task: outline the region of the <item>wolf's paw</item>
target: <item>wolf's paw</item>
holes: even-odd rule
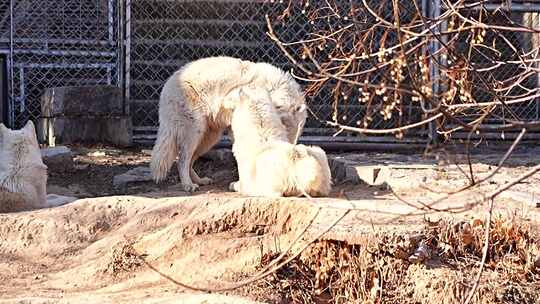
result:
[[[208,185],[213,183],[214,182],[212,178],[206,177],[202,177],[201,179],[200,177],[199,184],[202,185]]]
[[[229,189],[230,191],[239,192],[240,184],[240,182],[238,181],[234,182],[231,182],[229,185]]]
[[[194,192],[198,190],[199,189],[199,185],[192,183],[190,184],[182,184],[182,187],[185,192]]]

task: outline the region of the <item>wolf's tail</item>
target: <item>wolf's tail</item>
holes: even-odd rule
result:
[[[150,166],[152,176],[155,181],[159,182],[165,179],[169,170],[174,162],[179,150],[179,145],[177,141],[178,135],[177,124],[165,120],[160,122],[157,139],[153,148]]]

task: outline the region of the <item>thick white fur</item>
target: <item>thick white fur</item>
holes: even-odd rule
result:
[[[47,207],[46,182],[47,184],[47,168],[42,159],[33,123],[30,121],[20,130],[10,130],[0,123],[0,211],[5,212]]]
[[[194,191],[202,184],[208,184],[213,181],[208,178],[200,178],[192,168],[193,162],[213,147],[219,140],[223,131],[231,125],[231,111],[235,108],[237,90],[244,85],[256,86],[267,90],[287,133],[287,139],[291,142],[302,129],[307,116],[304,96],[300,87],[289,74],[267,63],[255,63],[230,57],[211,57],[194,61],[184,66],[167,80],[161,92],[159,104],[159,126],[157,139],[153,149],[150,166],[153,177],[157,182],[165,178],[177,155],[179,157],[178,168],[182,185],[186,191]]]
[[[264,89],[256,88],[245,88],[240,91],[239,100],[232,115],[232,127],[235,137],[233,152],[238,164],[240,180],[231,184],[230,189],[251,196],[261,196],[274,197],[307,195],[312,196],[327,196],[331,189],[331,175],[326,154],[321,148],[313,146],[297,145],[288,141],[287,134],[278,114],[270,100],[270,95]]]

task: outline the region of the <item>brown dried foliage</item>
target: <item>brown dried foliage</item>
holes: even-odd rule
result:
[[[409,235],[397,234],[377,234],[366,237],[362,245],[351,245],[344,242],[330,241],[320,241],[310,247],[297,258],[257,285],[262,288],[269,288],[281,294],[284,302],[297,303],[454,303],[463,301],[471,288],[469,279],[473,274],[482,256],[484,229],[485,223],[481,220],[454,222],[444,220],[434,223],[428,223],[424,230]],[[528,225],[515,220],[508,220],[498,217],[493,220],[490,231],[492,241],[488,250],[489,256],[482,280],[488,282],[480,287],[473,298],[473,303],[506,303],[513,300],[533,302],[540,297],[540,292],[534,286],[540,283],[540,267],[534,264],[540,256],[539,235],[533,235]],[[413,264],[411,258],[422,244],[426,245],[429,255],[426,259]],[[261,263],[262,267],[273,257],[269,254],[263,257]]]
[[[535,15],[521,14],[522,20],[518,22],[512,12],[504,9],[487,9],[484,5],[487,1],[470,2],[462,1],[440,1],[440,12],[436,12],[437,6],[431,2],[433,7],[427,11],[420,7],[419,1],[345,1],[309,0],[295,1],[275,2],[283,14],[268,18],[269,34],[294,66],[293,74],[308,84],[308,93],[313,96],[328,89],[333,99],[333,112],[330,118],[317,116],[316,109],[312,114],[321,121],[342,130],[371,134],[393,134],[400,138],[407,130],[425,127],[429,122],[435,122],[439,135],[448,136],[454,131],[462,129],[473,132],[486,130],[497,131],[526,128],[530,130],[540,128],[540,121],[535,121],[522,112],[524,108],[538,100],[540,93],[538,86],[538,74],[540,63],[539,27],[534,22]],[[303,35],[291,35],[286,26],[296,29],[299,19],[304,27]],[[382,128],[373,122],[393,119],[392,128]],[[499,121],[498,126],[484,124],[493,119]]]

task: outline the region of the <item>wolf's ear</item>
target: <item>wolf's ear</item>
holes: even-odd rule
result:
[[[4,134],[7,133],[8,130],[3,123],[0,123],[0,143],[3,142]]]
[[[308,156],[309,153],[308,152],[307,146],[300,144],[299,144],[294,147],[297,152],[302,158]]]
[[[39,145],[38,141],[37,140],[37,135],[34,124],[30,119],[26,124],[22,130],[23,130],[23,134],[25,134],[25,137],[31,141],[31,142]]]
[[[29,134],[34,135],[35,133],[35,127],[32,121],[30,120],[28,120],[28,121],[24,127],[23,128],[23,132],[24,130],[25,134]]]
[[[2,123],[0,123],[0,135],[1,135],[7,132],[8,130],[6,126]]]

